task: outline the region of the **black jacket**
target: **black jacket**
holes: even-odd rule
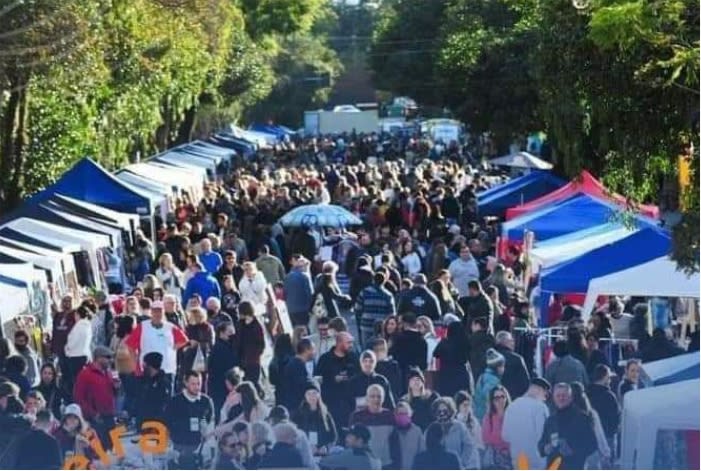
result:
[[[616,396],[610,388],[602,385],[591,383],[587,389],[587,393],[591,406],[598,413],[605,435],[609,437],[615,434],[618,430],[621,418],[621,413]]]
[[[434,401],[440,397],[436,392],[430,391],[430,393],[422,397],[412,397],[410,400],[407,395],[402,399],[408,400],[413,412],[412,419],[413,423],[420,427],[424,431],[434,420],[431,407]]]
[[[457,470],[461,469],[460,463],[458,458],[454,453],[445,451],[443,448],[439,450],[424,451],[416,455],[412,468],[414,470],[432,470],[436,469],[447,470]]]
[[[171,399],[166,406],[165,415],[171,439],[175,445],[199,445],[202,439],[200,430],[193,430],[191,426],[195,419],[198,421],[204,420],[209,423],[213,420],[214,415],[213,404],[208,395],[201,394],[199,399],[193,402],[184,396],[182,392]]]
[[[488,349],[494,347],[495,343],[494,337],[485,331],[478,331],[469,336],[470,360],[470,364],[474,378],[478,378],[483,372],[486,367],[486,353]]]
[[[404,383],[399,364],[396,360],[390,358],[385,360],[378,360],[376,366],[376,373],[385,377],[389,383],[392,392],[395,397],[398,397],[405,393],[406,386]]]
[[[389,353],[399,364],[404,378],[406,378],[410,367],[417,367],[423,371],[427,370],[427,362],[428,348],[427,343],[422,334],[417,331],[404,330],[400,334],[396,336]]]
[[[501,382],[503,386],[507,389],[512,400],[524,395],[529,387],[530,381],[530,377],[523,357],[506,347],[498,346],[495,349],[505,357],[505,370]]]
[[[325,446],[329,447],[334,446],[338,439],[335,423],[332,416],[327,412],[326,421],[323,420],[321,412],[318,410],[314,412],[307,407],[301,407],[292,413],[291,420],[296,424],[299,429],[309,436],[309,432],[316,432],[318,439],[316,446],[321,447]]]
[[[400,315],[408,313],[413,313],[418,317],[424,315],[435,321],[441,319],[442,313],[439,300],[433,292],[424,285],[416,285],[402,295],[400,299],[397,311]]]
[[[378,384],[383,388],[385,395],[383,407],[389,410],[394,410],[395,404],[394,396],[389,382],[385,377],[376,373],[369,375],[367,375],[361,371],[350,379],[348,387],[350,392],[350,399],[352,402],[352,406],[355,410],[355,403],[358,398],[363,398],[366,396],[367,388],[371,385]]]
[[[32,430],[22,437],[19,441],[17,448],[17,456],[20,457],[12,469],[25,470],[41,469],[46,470],[57,470],[61,469],[63,462],[60,447],[57,440],[52,436],[41,430]]]
[[[286,443],[278,442],[273,447],[269,454],[265,456],[258,465],[258,469],[280,469],[303,468],[303,463],[302,456],[295,446]]]
[[[335,347],[321,356],[316,366],[315,375],[322,376],[321,392],[322,398],[327,406],[335,421],[337,427],[347,427],[350,414],[354,411],[354,407],[350,407],[349,392],[349,380],[359,372],[359,363],[358,356],[353,352],[349,352],[345,357],[340,357],[335,354]],[[344,373],[348,380],[340,382],[336,382],[336,376]]]
[[[238,345],[233,342],[227,342],[220,339],[217,339],[210,352],[207,362],[207,379],[208,387],[207,391],[212,398],[216,407],[220,408],[227,393],[225,382],[225,376],[228,370],[240,365],[238,354]]]
[[[292,357],[285,366],[282,375],[281,382],[283,393],[281,396],[277,395],[281,401],[281,405],[283,405],[290,411],[296,410],[300,405],[304,398],[305,388],[307,383],[310,379],[305,363],[297,357]]]
[[[551,443],[552,434],[557,434],[559,440],[564,440],[572,451],[570,455],[564,456],[559,469],[578,470],[583,469],[586,458],[597,449],[597,444],[592,419],[575,407],[571,405],[565,409],[559,410],[547,418],[538,446],[541,456],[547,456],[549,465],[560,453],[558,448],[553,449],[548,455],[545,451],[545,446]]]
[[[27,419],[20,415],[8,413],[4,411],[0,411],[0,469],[16,469],[17,463],[21,458],[20,453],[19,446],[22,439],[31,429],[31,424]]]
[[[470,296],[461,297],[458,302],[465,315],[464,320],[469,325],[471,321],[477,318],[487,318],[489,331],[493,328],[494,308],[491,300],[483,291],[480,294],[474,297]]]
[[[137,378],[135,389],[136,395],[135,399],[128,401],[135,406],[135,416],[139,425],[147,420],[164,420],[165,407],[170,397],[170,384],[167,380],[163,371],[159,371],[155,376],[149,377],[145,375]]]

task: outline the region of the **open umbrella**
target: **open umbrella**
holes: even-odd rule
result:
[[[327,204],[313,204],[309,205],[304,205],[293,209],[280,218],[279,222],[284,226],[289,227],[299,227],[304,226],[309,227],[313,226],[339,228],[354,225],[361,225],[362,221],[355,215],[340,206]]]
[[[517,152],[519,153],[504,156],[490,160],[489,163],[493,165],[502,166],[506,166],[515,168],[532,169],[547,170],[552,169],[553,165],[527,152]]]

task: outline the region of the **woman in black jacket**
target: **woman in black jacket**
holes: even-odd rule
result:
[[[471,394],[474,390],[474,382],[469,364],[469,345],[461,322],[454,322],[448,325],[447,336],[438,345],[434,351],[433,355],[439,362],[436,390],[442,395],[452,397],[459,391],[466,390]]]
[[[269,381],[275,388],[275,404],[277,405],[281,403],[281,385],[282,374],[289,360],[294,357],[294,351],[291,338],[289,334],[280,334],[275,341],[273,349],[273,357],[269,366],[268,375]]]
[[[305,388],[304,400],[297,410],[292,414],[292,421],[307,435],[315,455],[324,455],[328,453],[329,448],[335,445],[338,439],[337,432],[334,420],[328,411],[320,396],[319,385],[311,380]]]
[[[428,428],[425,435],[426,441],[426,451],[419,453],[415,458],[412,469],[417,470],[432,470],[436,469],[451,470],[456,470],[461,469],[458,457],[453,453],[446,451],[443,442],[443,429],[440,423],[434,422]]]
[[[47,405],[46,407],[53,413],[54,417],[59,418],[62,416],[61,411],[62,402],[65,406],[69,402],[65,395],[63,389],[59,387],[56,367],[51,363],[45,363],[40,370],[40,384],[34,389],[42,393],[46,401]]]

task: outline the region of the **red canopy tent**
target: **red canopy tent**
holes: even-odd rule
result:
[[[578,179],[574,179],[562,187],[537,199],[531,201],[525,204],[513,207],[507,210],[505,219],[509,220],[539,208],[547,204],[563,200],[577,193],[584,193],[602,199],[611,200],[624,205],[626,204],[626,198],[620,195],[614,194],[608,194],[606,188],[593,175],[584,169]],[[651,205],[641,205],[637,208],[641,214],[654,218],[659,218],[659,210],[657,206]]]

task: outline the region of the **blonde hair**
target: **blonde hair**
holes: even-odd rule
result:
[[[173,263],[173,258],[171,254],[167,252],[164,252],[159,258],[159,266],[163,269],[165,264],[164,262],[168,261],[169,265],[172,269]]]
[[[200,307],[197,307],[189,309],[188,314],[188,322],[192,325],[205,322],[207,318],[205,310]],[[195,318],[197,316],[201,316],[201,321],[197,322]]]

